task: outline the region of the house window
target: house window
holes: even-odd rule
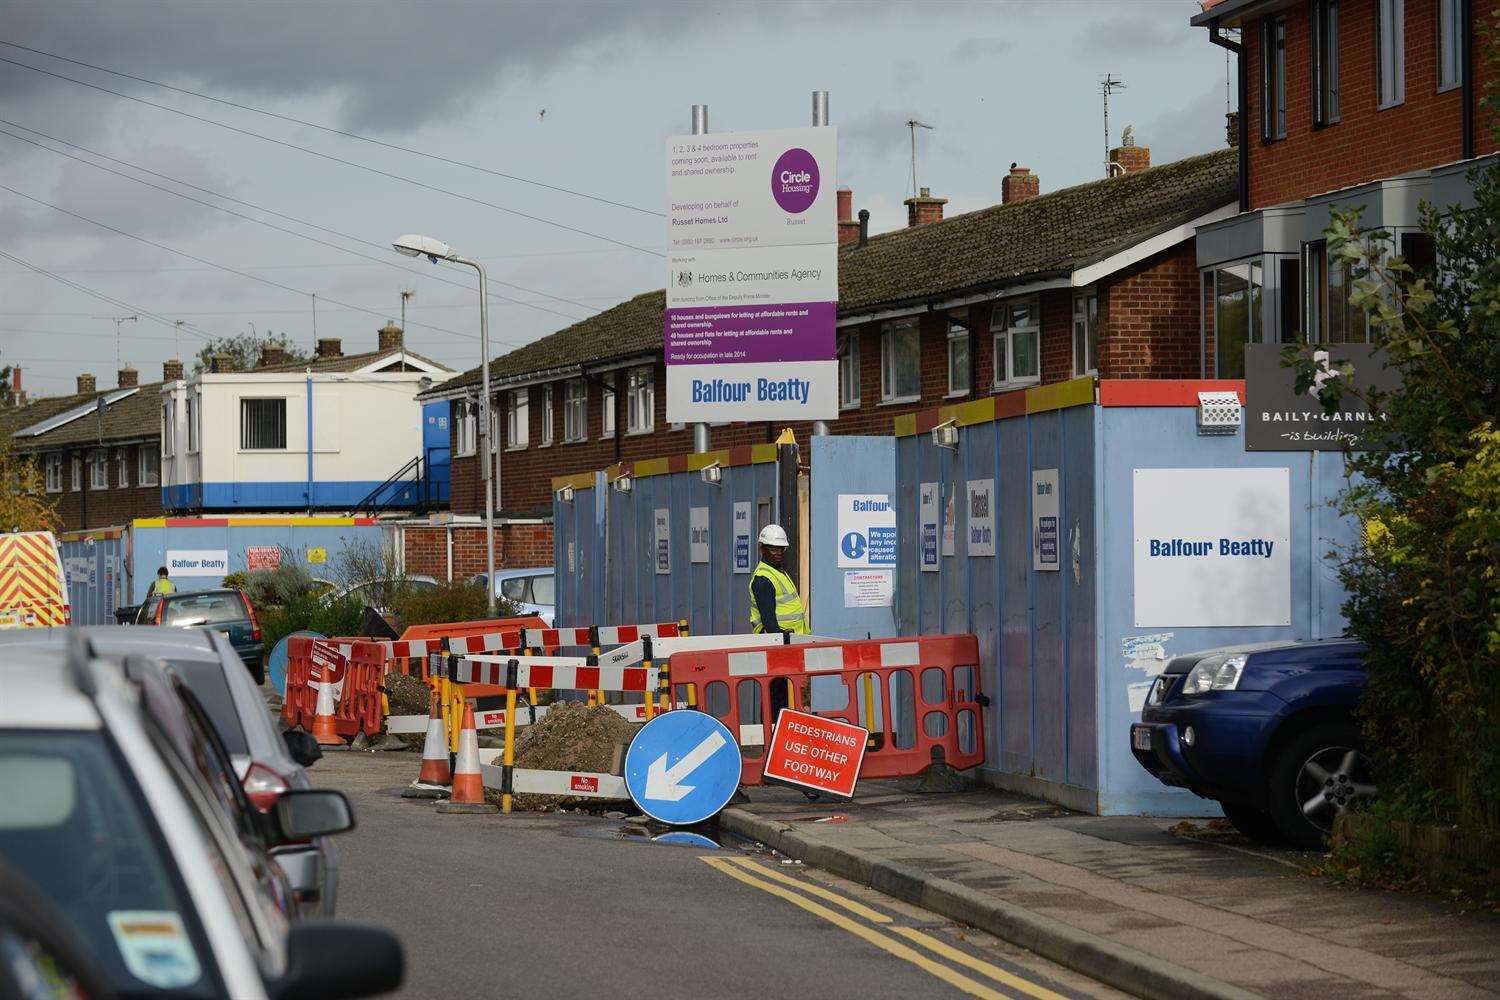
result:
[[[71,457],[71,489],[76,492],[82,490],[82,458],[76,454]]]
[[[138,449],[139,462],[138,469],[138,485],[145,487],[157,486],[159,481],[159,467],[160,457],[154,448],[142,447]]]
[[[287,446],[286,398],[243,398],[241,402],[241,450],[284,450]]]
[[[1329,260],[1325,241],[1306,244],[1304,255],[1307,280],[1308,309],[1307,338],[1311,343],[1362,343],[1368,341],[1368,325],[1364,311],[1352,302],[1354,276],[1349,264]]]
[[[948,395],[966,394],[970,391],[971,381],[970,375],[971,369],[970,334],[968,327],[951,321],[948,328],[947,344]]]
[[[1339,29],[1339,0],[1315,0],[1311,6],[1312,22],[1312,90],[1313,122],[1315,126],[1324,126],[1339,121],[1339,70],[1338,51]]]
[[[1286,21],[1280,18],[1267,18],[1262,21],[1261,86],[1261,134],[1264,141],[1273,141],[1286,137]]]
[[[881,395],[884,402],[908,401],[920,398],[920,333],[918,320],[910,319],[887,324],[882,333],[881,374]]]
[[[573,379],[565,383],[564,418],[564,440],[570,442],[582,441],[586,439],[587,409],[587,383],[582,379]]]
[[[116,472],[117,484],[122,487],[129,487],[129,451],[125,448],[117,448],[116,453]]]
[[[50,493],[58,493],[62,491],[63,485],[63,456],[59,454],[48,454],[45,461],[45,490]]]
[[[1463,42],[1463,23],[1461,17],[1461,0],[1437,0],[1438,23],[1437,28],[1438,55],[1437,66],[1437,88],[1439,92],[1453,89],[1461,85],[1463,61],[1465,57]]]
[[[162,411],[162,433],[161,437],[163,454],[169,457],[175,453],[175,403],[170,400],[163,404]]]
[[[477,418],[477,400],[456,400],[451,407],[451,417],[453,428],[454,453],[456,457],[472,456],[476,450]]]
[[[506,447],[510,449],[523,449],[529,444],[529,388],[511,391],[505,398],[505,433]]]
[[[1376,0],[1378,46],[1377,57],[1378,79],[1378,107],[1382,109],[1404,103],[1404,0]]]
[[[1263,279],[1261,262],[1248,262],[1221,267],[1212,272],[1214,313],[1215,351],[1217,377],[1227,379],[1242,379],[1245,374],[1245,344],[1264,341],[1262,313]]]
[[[615,437],[617,426],[616,376],[613,372],[601,377],[603,385],[601,403],[601,436],[605,438]]]
[[[189,455],[199,452],[199,421],[198,417],[200,405],[200,400],[193,394],[189,394],[186,398],[186,411],[188,440],[187,449]]]
[[[1078,376],[1097,373],[1097,294],[1092,292],[1075,295],[1073,309],[1073,375]]]
[[[1039,356],[1039,310],[1035,300],[1007,305],[997,304],[992,313],[991,326],[994,348],[995,368],[994,383],[996,387],[1007,386],[1037,381],[1040,375]]]
[[[108,488],[108,457],[106,449],[93,449],[89,454],[88,460],[89,472],[89,489],[94,490],[103,490]]]
[[[859,332],[851,331],[841,338],[838,347],[840,409],[857,409],[860,404],[860,367]]]
[[[541,446],[551,446],[554,442],[554,386],[549,384],[542,387],[542,405],[540,442]]]
[[[631,369],[628,373],[627,390],[627,433],[648,433],[654,426],[654,410],[655,386],[654,369],[648,366]]]

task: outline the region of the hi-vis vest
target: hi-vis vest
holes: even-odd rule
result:
[[[177,591],[175,585],[169,579],[163,578],[159,578],[153,583],[152,592],[157,594],[164,595],[171,594]]]
[[[764,578],[771,581],[775,590],[775,609],[778,623],[782,630],[806,634],[809,630],[802,601],[791,578],[786,574],[762,561],[758,564],[752,577],[751,585],[756,578]],[[754,633],[764,632],[759,610],[752,589],[750,607],[750,622]]]

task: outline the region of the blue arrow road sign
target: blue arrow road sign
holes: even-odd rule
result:
[[[625,759],[626,788],[636,805],[651,818],[672,825],[693,825],[715,816],[737,791],[741,775],[741,756],[733,733],[713,716],[694,710],[676,710],[665,713],[645,725],[632,740]]]

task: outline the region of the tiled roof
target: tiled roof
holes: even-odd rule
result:
[[[839,256],[839,314],[843,316],[945,296],[990,289],[1088,266],[1236,200],[1237,162],[1235,150],[1225,149],[1115,178],[1078,185],[1014,204],[993,206],[937,222],[872,237],[865,247],[845,246]],[[498,381],[584,363],[599,363],[661,350],[665,291],[650,291],[517,349],[491,363],[491,380]],[[480,382],[478,367],[431,389],[427,395],[441,395]]]
[[[378,350],[358,354],[342,355],[332,358],[316,358],[303,362],[291,362],[247,370],[245,373],[272,372],[301,372],[309,369],[314,372],[351,372],[367,366],[382,358],[401,352],[394,350],[382,351]],[[447,366],[408,349],[404,351],[406,356],[427,365],[446,370]]]

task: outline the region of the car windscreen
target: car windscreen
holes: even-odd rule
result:
[[[167,626],[179,626],[207,625],[246,620],[248,616],[244,603],[238,593],[217,593],[193,594],[172,597],[167,600],[161,624]]]
[[[198,699],[229,754],[246,756],[249,752],[247,739],[225,675],[225,667],[217,661],[187,660],[165,657],[165,661],[169,664]]]
[[[200,926],[175,876],[167,850],[132,780],[99,732],[0,731],[0,858],[26,874],[59,911],[95,957],[120,997],[166,994],[188,998],[212,998],[220,992]]]

